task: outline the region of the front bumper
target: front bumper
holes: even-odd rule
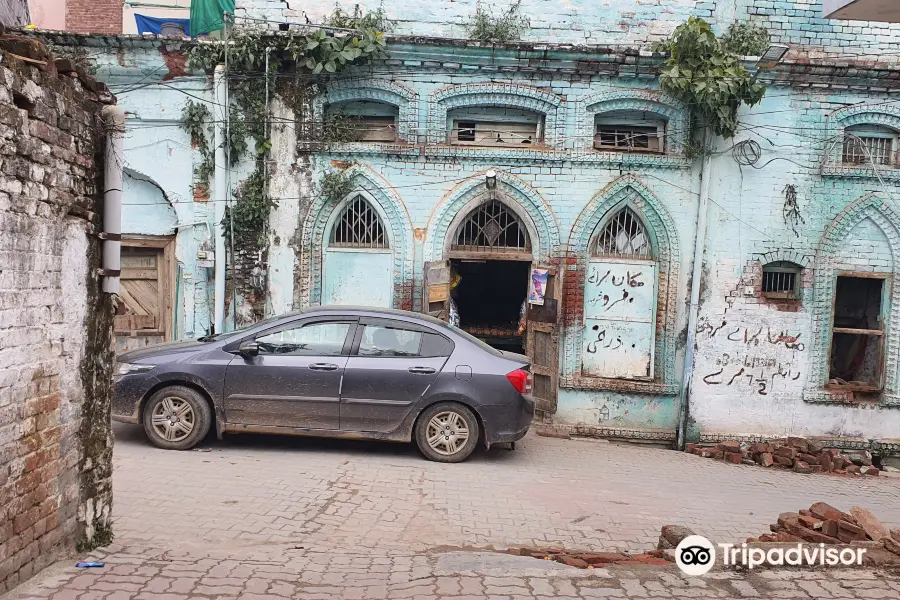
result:
[[[485,429],[485,440],[487,447],[499,443],[510,443],[520,440],[526,435],[534,417],[535,404],[530,396],[521,396],[519,402],[512,406],[496,405],[482,408],[482,413]]]
[[[114,378],[114,384],[113,395],[111,401],[111,417],[113,421],[137,424],[141,422],[141,401],[154,386],[159,382],[157,378],[145,373],[136,373]]]

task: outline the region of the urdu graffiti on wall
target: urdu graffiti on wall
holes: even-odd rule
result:
[[[773,358],[745,356],[733,356],[725,353],[716,360],[717,369],[702,377],[703,382],[708,385],[746,386],[750,387],[752,392],[762,395],[766,395],[775,388],[776,379],[796,381],[800,378],[801,372],[789,363],[783,363]]]
[[[697,331],[700,340],[712,341],[717,348],[734,347],[734,352],[721,352],[700,378],[707,386],[746,387],[752,393],[764,396],[773,392],[782,391],[793,382],[800,380],[801,371],[794,363],[794,356],[805,350],[805,345],[800,339],[802,334],[762,324],[746,325],[731,323],[724,319],[720,320],[701,318]],[[755,355],[757,351],[764,355]]]
[[[708,333],[707,339],[711,339],[721,335],[728,341],[743,344],[749,346],[758,346],[762,343],[768,343],[775,346],[783,344],[785,348],[802,352],[805,348],[805,344],[799,341],[801,333],[794,335],[787,331],[774,329],[767,326],[731,326],[724,320],[719,323],[710,322],[702,317],[697,329],[698,334]]]
[[[598,288],[596,294],[586,300],[591,304],[602,308],[603,312],[607,312],[620,302],[634,303],[633,293],[623,288],[640,288],[646,284],[640,279],[644,275],[642,271],[633,273],[627,270],[625,275],[616,276],[610,268],[601,276],[601,271],[592,266],[587,282]],[[603,284],[610,285],[614,288],[622,288],[620,298],[618,289],[614,289],[608,293],[602,288]]]

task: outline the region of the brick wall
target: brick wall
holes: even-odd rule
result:
[[[122,33],[123,13],[122,0],[66,0],[66,30],[81,33]]]
[[[3,65],[0,69],[0,593],[11,588],[77,545],[89,547],[109,539],[111,495],[111,439],[109,425],[109,390],[113,360],[110,345],[112,310],[109,297],[99,294],[96,270],[100,263],[100,241],[90,234],[98,230],[99,176],[102,172],[103,130],[99,111],[110,98],[102,85],[100,95],[86,86],[96,87],[94,81],[56,72],[53,58],[38,41],[8,37],[0,38]],[[5,51],[49,62],[48,70],[38,71]]]

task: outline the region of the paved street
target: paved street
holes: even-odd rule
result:
[[[845,509],[854,504],[867,507],[892,527],[900,525],[900,480],[807,475],[718,462],[663,449],[589,441],[568,441],[529,435],[513,453],[502,449],[477,452],[467,464],[445,465],[425,461],[412,446],[356,442],[246,436],[205,444],[209,451],[173,452],[151,448],[138,427],[117,425],[114,473],[116,542],[109,550],[95,554],[107,562],[105,569],[78,572],[69,562],[58,566],[14,592],[19,598],[146,599],[293,597],[297,598],[606,597],[747,597],[900,598],[900,580],[864,570],[848,572],[784,571],[685,579],[676,570],[641,567],[580,570],[545,561],[493,552],[494,548],[510,546],[556,546],[584,550],[646,550],[655,546],[661,525],[684,524],[715,541],[739,541],[766,531],[781,511],[794,511],[820,500]]]

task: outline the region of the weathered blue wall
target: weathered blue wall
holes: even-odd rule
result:
[[[404,38],[391,41],[389,60],[331,80],[314,104],[313,117],[321,120],[329,103],[371,99],[397,106],[399,141],[394,144],[345,144],[320,153],[298,153],[292,111],[275,99],[269,190],[279,203],[271,216],[264,311],[272,314],[319,302],[328,294],[328,269],[347,270],[326,259],[325,240],[339,201],[323,199],[315,190],[324,173],[346,168],[359,193],[379,209],[392,249],[371,272],[371,284],[389,292],[395,307],[421,309],[423,263],[443,257],[457,219],[485,196],[484,172],[497,171],[499,196],[519,213],[530,233],[535,263],[556,265],[562,282],[558,409],[554,420],[586,432],[659,440],[673,438],[687,329],[687,308],[700,186],[700,161],[684,157],[688,110],[656,91],[653,57],[589,47],[524,46],[505,49]],[[741,113],[741,126],[734,140],[719,140],[711,162],[709,234],[702,270],[700,316],[690,398],[691,432],[710,438],[803,433],[886,441],[898,430],[900,291],[894,268],[900,258],[900,222],[895,211],[897,170],[885,167],[875,170],[840,165],[841,137],[845,126],[875,122],[900,131],[900,107],[890,101],[896,71],[866,68],[897,61],[898,25],[824,21],[819,2],[776,2],[768,0],[591,3],[523,1],[521,12],[532,19],[525,40],[641,46],[664,36],[693,13],[712,21],[720,31],[736,19],[768,25],[774,40],[792,43],[792,64],[763,79],[774,82],[762,103]],[[177,228],[177,255],[184,268],[184,337],[205,333],[211,311],[211,270],[198,264],[197,253],[211,248],[213,203],[226,197],[213,189],[213,199],[194,197],[192,168],[200,159],[177,122],[186,99],[213,99],[206,78],[177,72],[177,62],[151,43],[128,42],[125,52],[109,51],[103,73],[130,114],[127,165],[159,185],[178,220],[158,201],[137,201],[152,189],[135,187],[129,223],[146,233]],[[657,286],[652,378],[616,379],[591,377],[585,368],[584,293],[592,236],[609,215],[626,204],[638,214],[654,238]],[[885,390],[875,401],[846,405],[847,394],[827,392],[832,306],[836,274],[845,271],[884,272],[892,291],[886,307]],[[513,149],[446,146],[448,113],[497,105],[544,114],[546,148]],[[665,156],[598,153],[590,147],[594,114],[625,109],[654,112],[668,119],[670,150]],[[461,37],[475,1],[452,3],[391,3],[385,7],[400,33]],[[787,260],[803,266],[800,300],[775,303],[760,294],[762,264]],[[238,2],[238,13],[302,22],[303,14],[281,2]],[[313,23],[331,11],[334,4],[320,0],[303,8]],[[849,69],[825,58],[864,59]],[[237,183],[249,170],[243,163],[232,176]],[[796,204],[786,199],[788,185],[796,190]]]
[[[650,43],[665,37],[690,16],[702,17],[722,32],[734,21],[750,21],[768,27],[773,40],[794,46],[793,54],[814,59],[828,56],[851,56],[873,61],[897,63],[896,45],[900,39],[900,25],[896,24],[824,19],[821,0],[674,0],[645,2],[630,0],[609,0],[601,3],[588,0],[522,0],[519,13],[530,22],[521,34],[524,41],[566,44],[602,44],[645,47]],[[425,2],[418,0],[400,0],[384,4],[379,0],[316,0],[299,7],[288,2],[275,0],[238,0],[235,15],[272,20],[272,24],[285,22],[302,23],[323,23],[336,5],[351,14],[356,4],[371,12],[382,5],[387,15],[395,24],[394,33],[407,35],[464,38],[479,0],[457,0],[453,2]],[[480,1],[492,15],[497,15],[511,4],[510,0]]]

